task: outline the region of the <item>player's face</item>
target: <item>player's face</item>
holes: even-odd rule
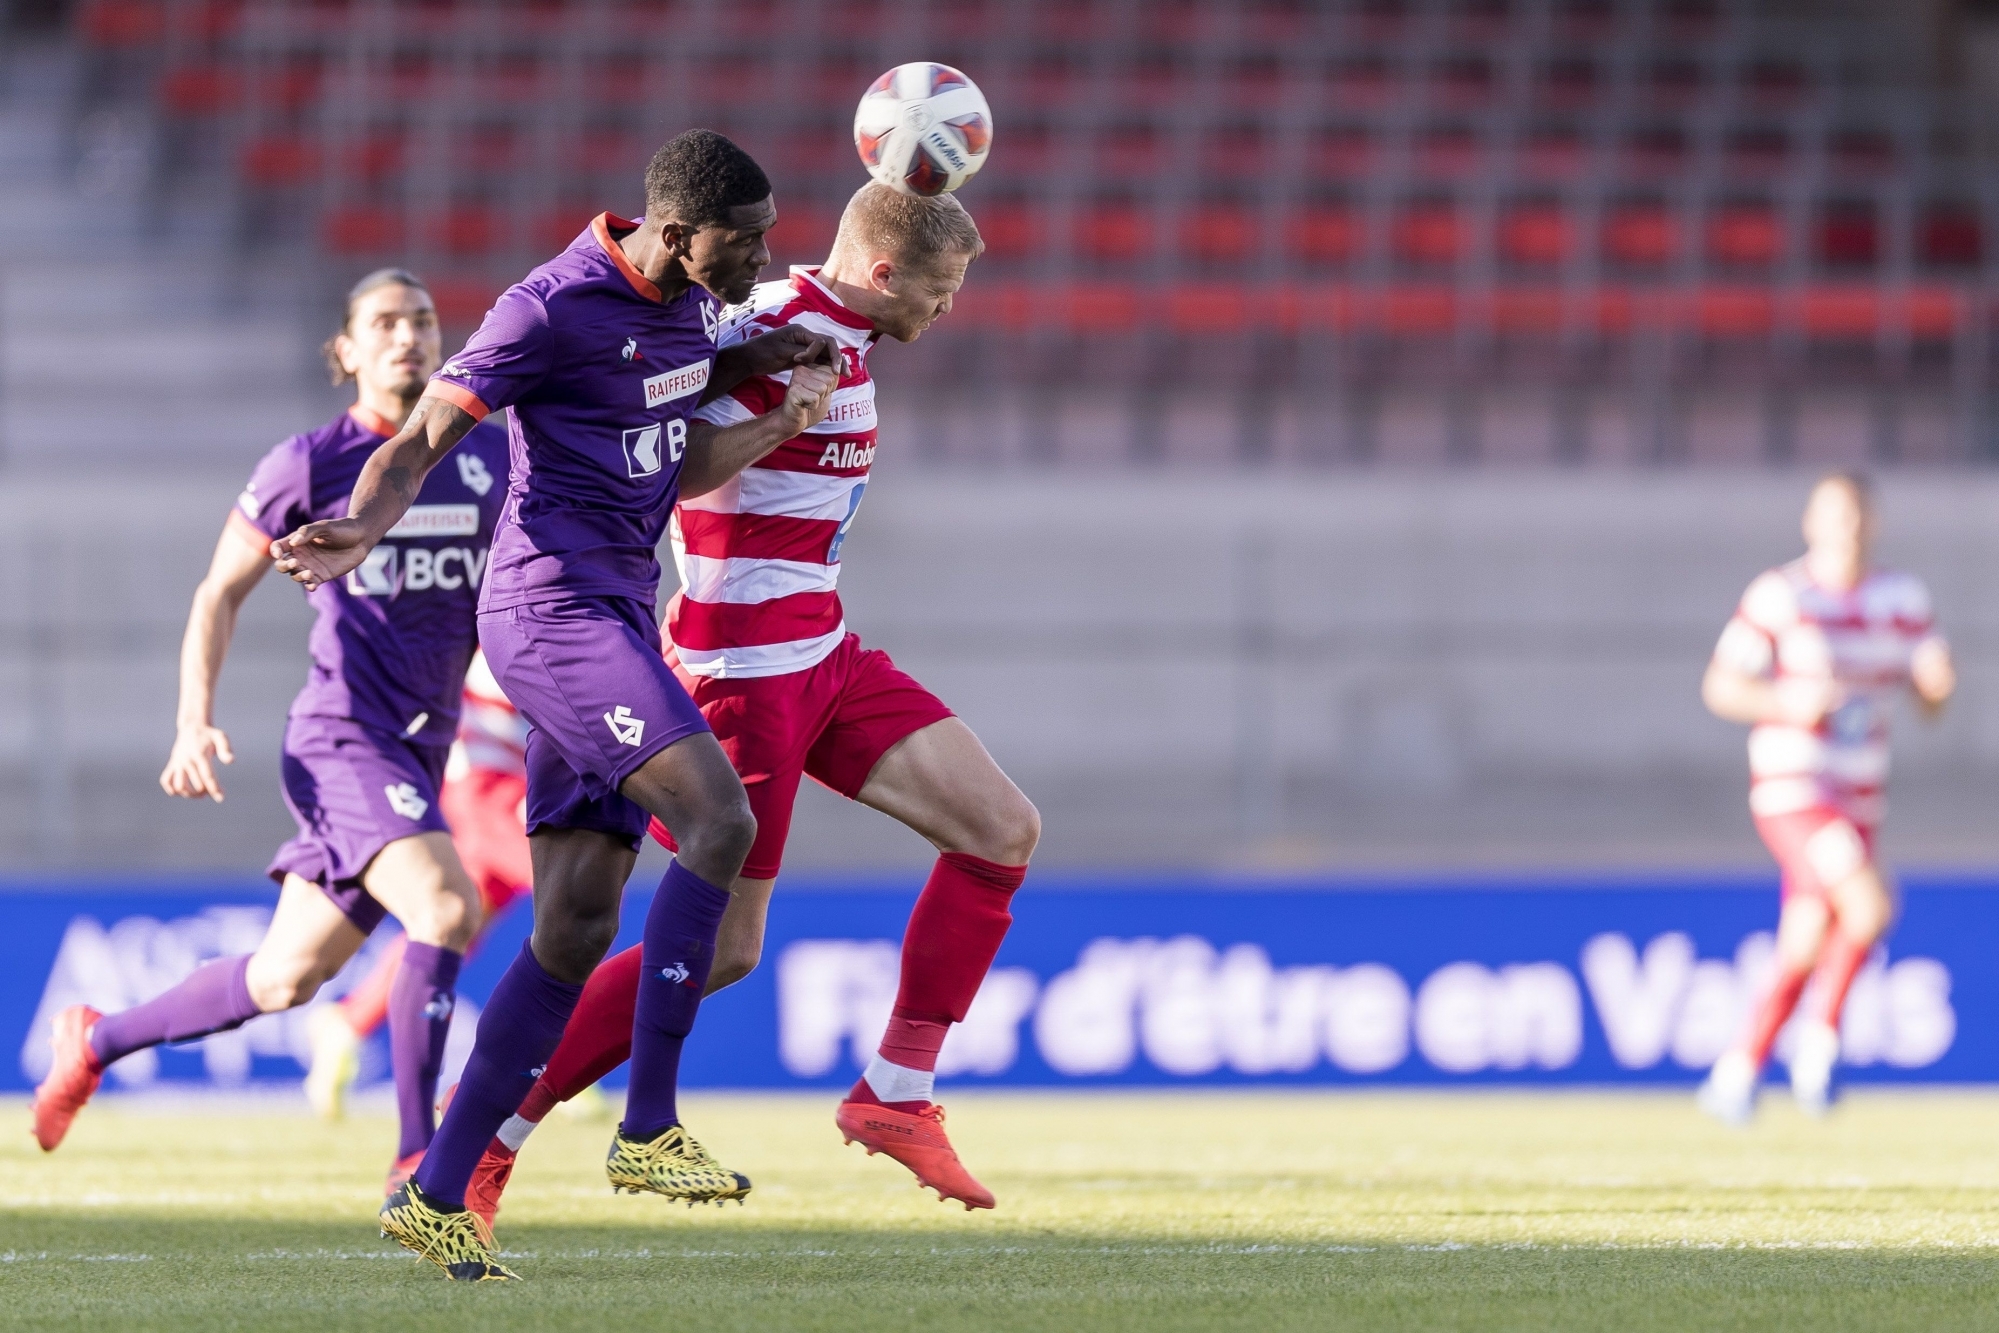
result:
[[[344,367],[362,388],[406,398],[418,395],[441,361],[441,336],[434,304],[426,292],[394,282],[368,292],[357,301],[346,331],[335,345]]]
[[[890,279],[885,293],[889,298],[875,323],[883,334],[905,343],[913,341],[939,319],[950,312],[955,294],[964,284],[971,255],[955,253],[926,268],[905,268],[896,270]]]
[[[762,269],[769,264],[771,256],[764,237],[778,216],[773,201],[768,197],[755,204],[732,208],[724,225],[702,227],[687,235],[687,252],[682,264],[690,279],[730,305],[748,299]]]
[[[1815,489],[1808,503],[1803,525],[1805,539],[1812,551],[1863,567],[1875,532],[1872,504],[1852,486],[1842,481],[1824,482]]]

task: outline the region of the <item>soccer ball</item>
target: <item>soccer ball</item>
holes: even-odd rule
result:
[[[965,74],[948,66],[927,61],[900,65],[879,77],[861,98],[853,130],[858,154],[874,180],[910,195],[929,196],[958,189],[984,166],[992,142],[991,116],[985,96]]]

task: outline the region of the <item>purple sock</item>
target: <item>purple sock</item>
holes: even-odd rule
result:
[[[103,1067],[137,1050],[169,1042],[187,1040],[233,1029],[262,1012],[249,994],[246,977],[250,954],[210,960],[168,991],[136,1007],[98,1020],[89,1043]]]
[[[683,1041],[691,1030],[710,973],[719,926],[731,894],[698,877],[676,860],[668,869],[651,904],[643,933],[641,973],[635,1015],[626,1110],[622,1128],[627,1135],[645,1137],[678,1123],[676,1099],[678,1066]]]
[[[388,998],[387,1015],[391,1046],[391,1060],[401,1125],[398,1161],[427,1148],[433,1136],[436,1092],[455,1000],[455,984],[464,955],[443,947],[408,941]]]
[[[466,1186],[483,1153],[502,1124],[515,1113],[547,1063],[582,992],[582,985],[562,982],[549,975],[534,956],[529,941],[495,987],[478,1023],[475,1044],[456,1092],[415,1176],[426,1195],[450,1207],[462,1207]]]

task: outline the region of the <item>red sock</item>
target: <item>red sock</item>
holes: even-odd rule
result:
[[[1770,1051],[1779,1033],[1795,1008],[1809,974],[1809,970],[1787,970],[1779,960],[1776,964],[1778,969],[1764,994],[1759,998],[1741,1047],[1759,1069],[1767,1062]]]
[[[385,947],[373,968],[359,984],[338,1002],[343,1016],[357,1036],[365,1038],[379,1028],[386,1018],[390,994],[407,944],[407,936],[398,934]]]
[[[529,1100],[519,1113],[525,1118],[538,1121],[542,1116],[529,1114],[528,1106],[540,1100],[537,1095],[545,1084],[550,1100],[539,1109],[543,1114],[558,1101],[566,1101],[597,1082],[629,1057],[641,964],[640,946],[635,946],[600,963],[586,983],[576,1007]]]
[[[1814,974],[1814,1019],[1837,1031],[1844,1004],[1854,980],[1871,955],[1873,942],[1859,942],[1835,925],[1822,948]]]
[[[1010,899],[1025,877],[1026,866],[1004,866],[962,853],[942,853],[912,912],[903,941],[899,993],[879,1049],[880,1059],[904,1069],[932,1072],[950,1024],[962,1021],[987,973],[1012,920],[1009,909]],[[884,1102],[863,1076],[849,1095],[849,1099],[913,1110],[927,1104],[927,1099]]]

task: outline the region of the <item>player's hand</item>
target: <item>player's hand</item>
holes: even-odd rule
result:
[[[1910,665],[1911,683],[1919,701],[1930,713],[1941,709],[1955,691],[1958,678],[1948,645],[1941,638],[1930,638],[1918,645],[1912,656]]]
[[[272,543],[271,550],[277,570],[310,590],[339,578],[361,565],[373,545],[359,520],[348,518],[309,523]]]
[[[839,365],[839,351],[833,340],[794,325],[787,325],[738,344],[735,350],[741,356],[749,376],[769,376],[800,366],[821,365],[836,369]]]
[[[170,795],[196,799],[206,795],[219,804],[226,798],[215,768],[216,759],[223,764],[233,764],[233,752],[226,734],[219,728],[206,724],[180,726],[167,764],[160,778],[161,788]]]
[[[800,365],[792,370],[784,402],[775,410],[783,415],[794,436],[819,423],[826,415],[830,407],[830,399],[838,381],[838,373],[826,365]]]
[[[1772,694],[1777,716],[1772,720],[1802,727],[1815,727],[1827,716],[1846,702],[1847,692],[1838,683],[1828,678],[1792,677],[1778,682]]]

